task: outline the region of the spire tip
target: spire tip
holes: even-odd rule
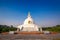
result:
[[[28,17],[32,17],[30,15],[30,12],[28,12]]]

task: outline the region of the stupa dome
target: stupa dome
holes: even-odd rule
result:
[[[30,15],[30,11],[28,14],[28,17],[25,19],[24,24],[33,24],[33,20]]]

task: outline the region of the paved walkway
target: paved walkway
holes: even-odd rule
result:
[[[24,35],[18,34],[10,34],[4,35],[0,34],[0,40],[50,40],[59,39],[60,40],[60,34],[46,34],[34,35],[31,34],[27,35],[29,34]]]

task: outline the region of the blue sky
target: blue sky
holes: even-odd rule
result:
[[[36,24],[40,25],[41,26],[53,26],[59,24],[60,24],[60,0],[0,0],[0,24],[7,25],[13,25],[18,26],[16,25],[22,24],[27,17],[29,10],[30,12],[32,17]]]

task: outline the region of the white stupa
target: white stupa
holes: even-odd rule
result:
[[[39,31],[38,27],[34,22],[31,16],[30,17],[30,12],[28,12],[28,16],[27,17],[22,25],[18,26],[18,29],[20,29],[20,31],[29,31],[27,32],[35,31]],[[42,30],[41,29],[41,31],[42,31]]]

